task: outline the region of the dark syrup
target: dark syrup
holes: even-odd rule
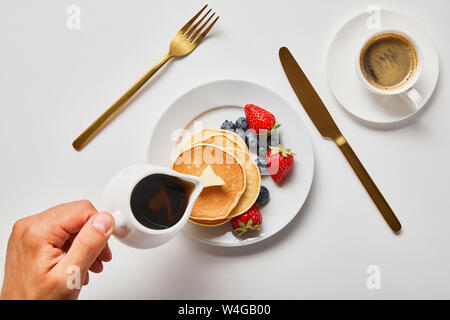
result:
[[[148,228],[160,230],[169,228],[174,225],[180,220],[184,213],[188,204],[189,198],[194,186],[190,183],[184,181],[178,178],[162,174],[153,174],[142,179],[134,188],[132,192],[130,201],[131,209],[136,219],[143,225]]]

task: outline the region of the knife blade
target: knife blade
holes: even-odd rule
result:
[[[323,137],[332,139],[340,149],[357,175],[363,185],[372,199],[383,217],[394,232],[399,232],[401,229],[401,225],[391,208],[354,152],[345,138],[342,134],[316,91],[290,52],[286,47],[282,47],[279,51],[280,60],[286,75],[296,95],[310,118],[320,133]]]

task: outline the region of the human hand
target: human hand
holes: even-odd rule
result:
[[[112,255],[107,242],[113,230],[114,220],[109,213],[98,212],[89,201],[84,200],[64,204],[51,208],[41,213],[18,220],[14,226],[8,242],[3,286],[0,299],[76,299],[80,293],[81,285],[86,285],[89,280],[88,270],[95,273],[100,273],[103,269],[103,262],[111,261]]]

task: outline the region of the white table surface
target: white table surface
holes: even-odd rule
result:
[[[181,235],[162,247],[151,250],[130,249],[113,238],[110,242],[114,258],[100,275],[94,275],[79,297],[83,299],[217,299],[386,298],[450,298],[450,115],[449,66],[450,46],[448,39],[450,2],[446,0],[424,1],[420,0],[382,1],[365,0],[325,1],[208,1],[221,17],[210,37],[190,57],[171,63],[156,76],[146,90],[82,152],[75,152],[70,143],[79,133],[165,53],[170,39],[179,27],[202,6],[203,1],[150,1],[64,0],[58,1],[4,0],[0,14],[0,90],[1,94],[0,135],[1,164],[0,169],[0,263],[4,263],[7,240],[14,221],[59,203],[86,198],[98,205],[102,189],[109,177],[122,168],[145,160],[150,131],[162,112],[175,98],[194,86],[217,79],[245,79],[271,87],[294,105],[300,106],[283,72],[278,59],[278,47],[287,45],[297,58],[345,135],[403,223],[403,232],[396,236],[390,231],[344,158],[332,142],[322,139],[303,110],[301,114],[310,131],[316,157],[316,170],[310,196],[297,218],[280,233],[256,245],[239,248],[217,248],[197,243]],[[372,4],[399,11],[414,17],[425,26],[434,39],[441,60],[440,77],[433,97],[421,113],[406,125],[382,130],[368,127],[355,120],[340,107],[329,89],[325,73],[325,56],[332,37],[343,23]],[[70,3],[81,7],[81,30],[66,29],[66,8]],[[381,290],[369,290],[366,285],[368,265],[379,265],[381,272]]]

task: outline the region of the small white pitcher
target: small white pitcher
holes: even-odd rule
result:
[[[195,201],[200,194],[203,188],[203,183],[201,179],[194,176],[182,174],[167,168],[146,164],[132,166],[122,170],[112,177],[107,184],[102,197],[102,210],[111,213],[115,220],[115,226],[113,234],[118,240],[131,247],[138,248],[151,248],[159,246],[165,243],[175,236],[182,228],[188,220]],[[194,187],[189,197],[187,207],[180,220],[172,226],[166,229],[157,230],[146,227],[137,221],[132,212],[130,202],[131,194],[135,186],[143,179],[151,174],[162,174],[178,178]]]

